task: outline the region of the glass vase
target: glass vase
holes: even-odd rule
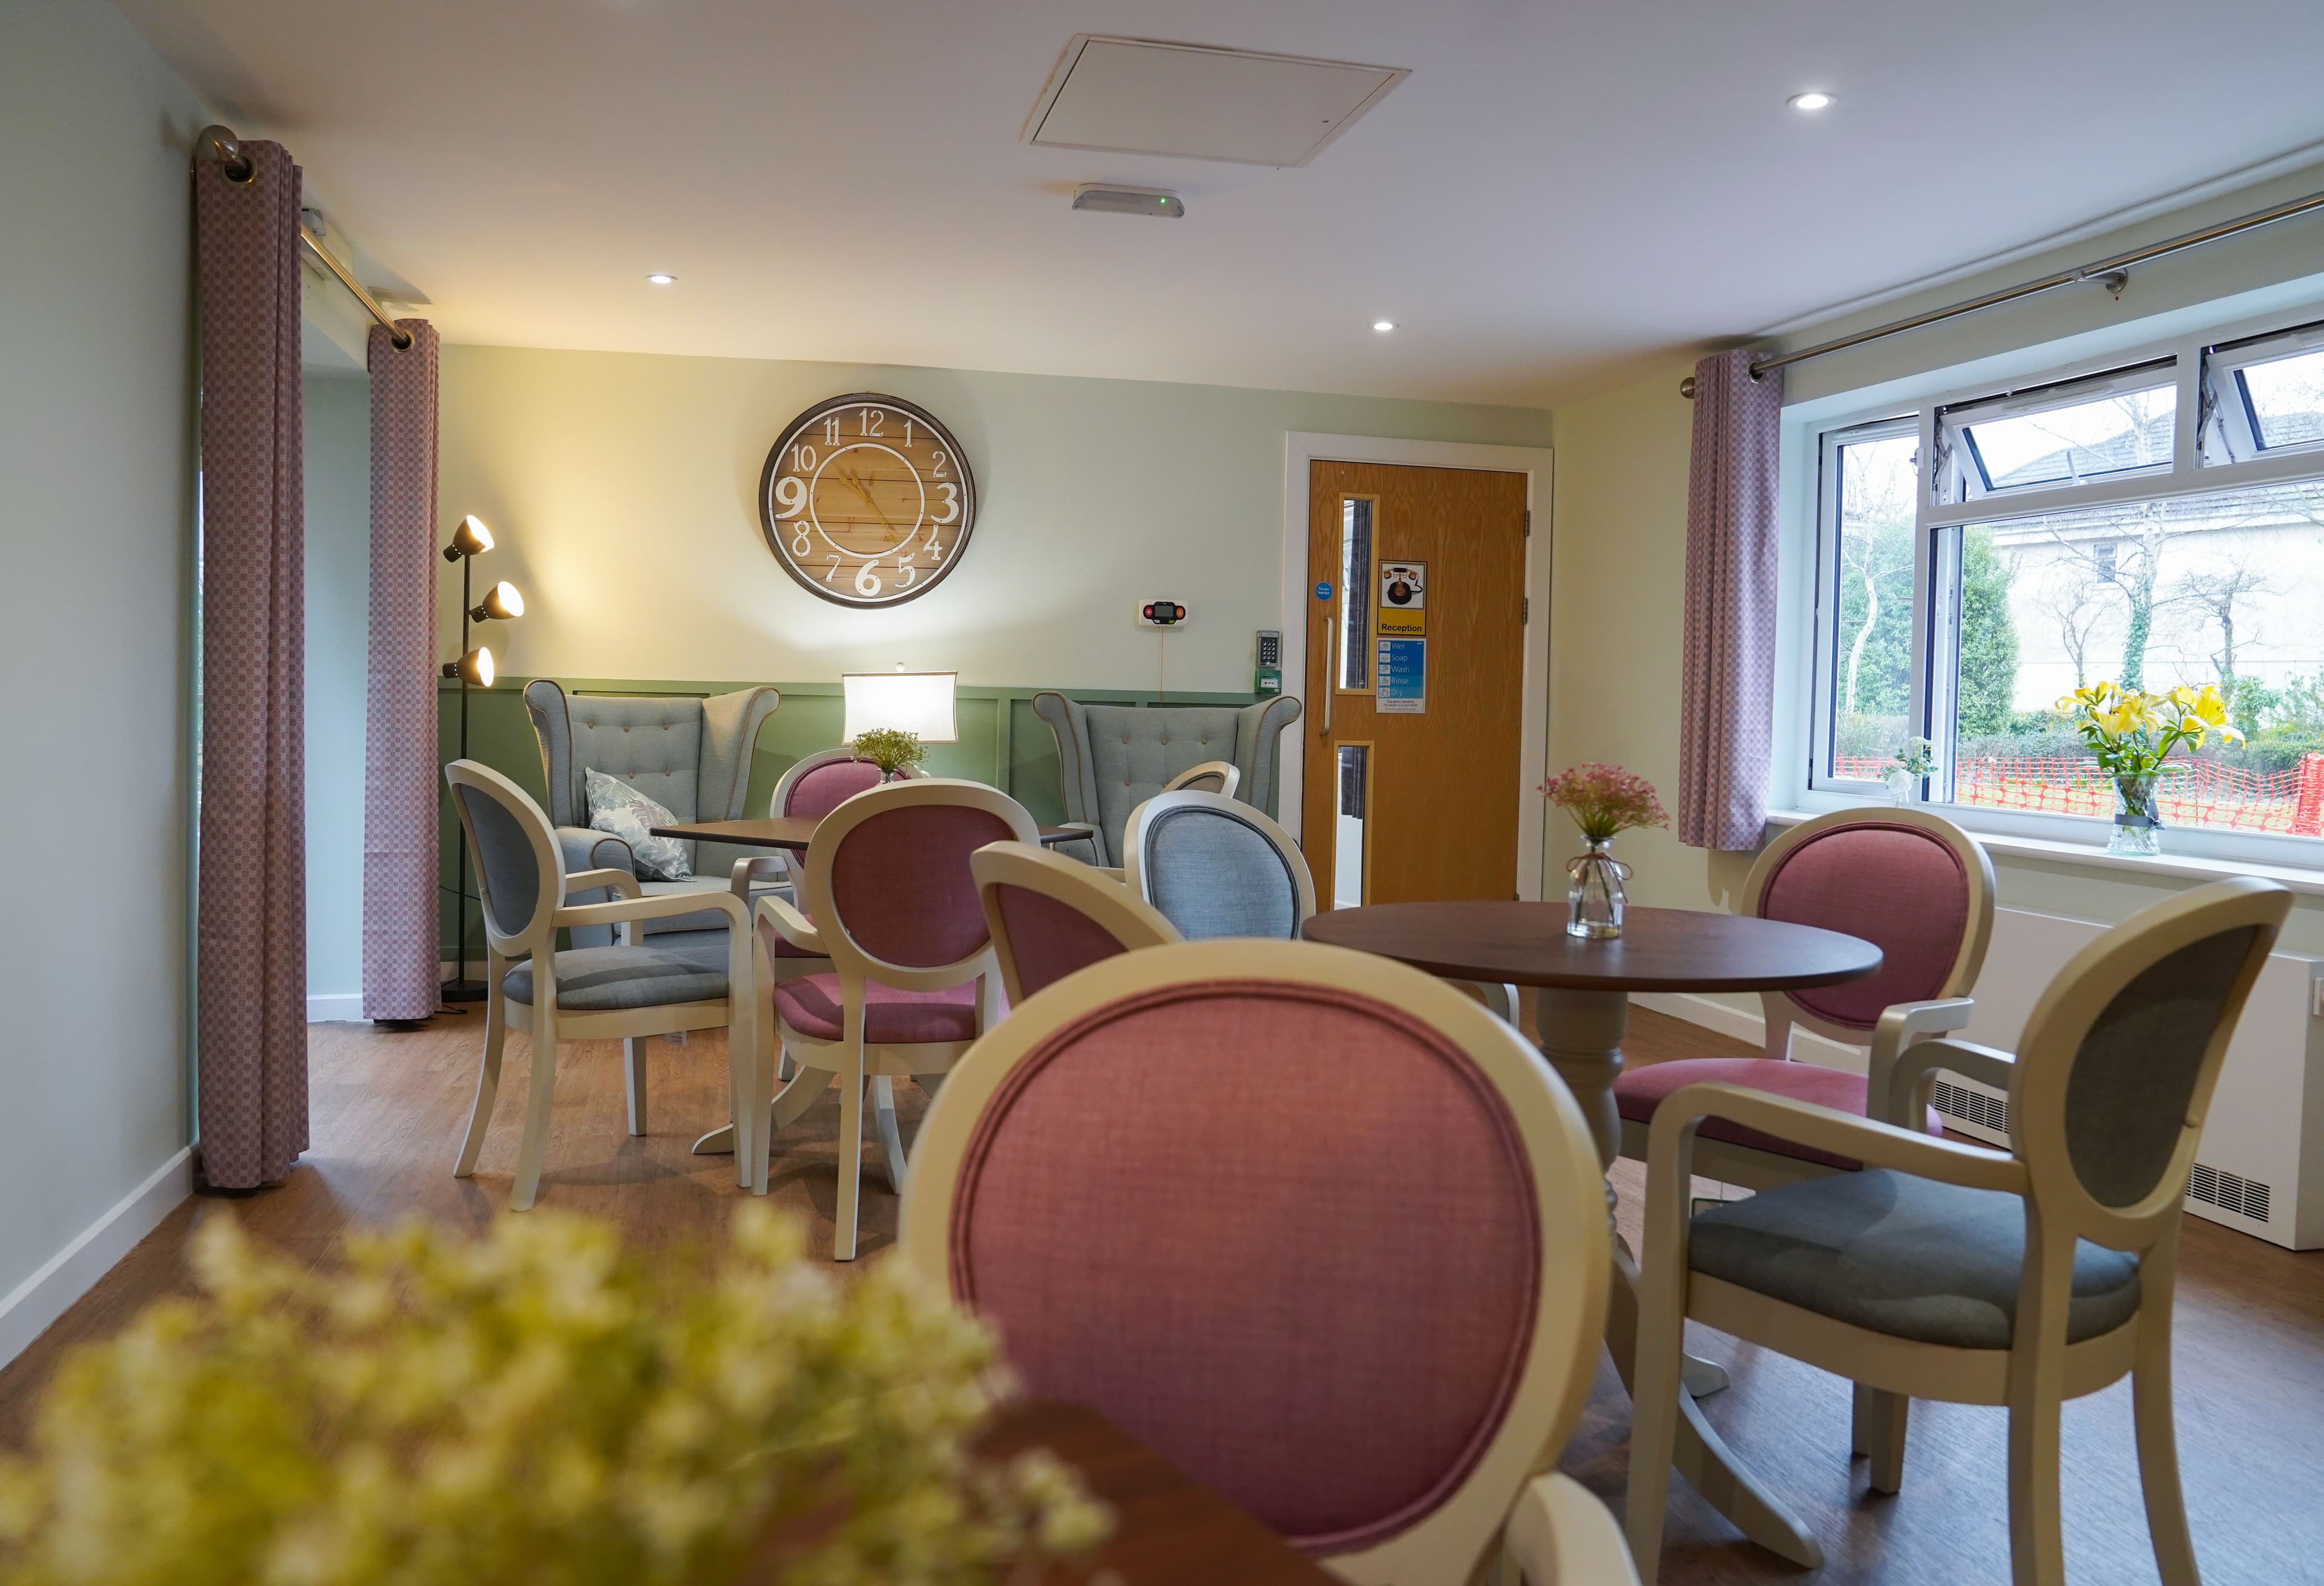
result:
[[[2153,857],[2161,854],[2161,819],[2158,792],[2159,778],[2152,774],[2144,776],[2124,776],[2114,779],[2116,813],[2107,848],[2108,854],[2138,857]]]
[[[1631,868],[1611,856],[1611,838],[1590,841],[1587,852],[1569,862],[1569,936],[1591,939],[1616,939],[1622,935],[1626,899],[1624,884]]]
[[[1891,804],[1896,806],[1909,806],[1914,803],[1919,778],[1913,772],[1899,767],[1886,772],[1886,782]]]

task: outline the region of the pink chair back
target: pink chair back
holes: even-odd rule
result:
[[[990,938],[969,857],[987,844],[1011,840],[1019,834],[1002,815],[989,809],[937,802],[915,802],[881,810],[846,830],[829,852],[828,911],[816,911],[817,923],[837,926],[861,950],[890,965],[930,970],[969,958],[989,945]],[[821,864],[824,850],[819,844],[810,859]],[[929,788],[928,781],[890,785]]]
[[[1798,841],[1770,850],[1752,879],[1759,917],[1837,931],[1875,943],[1885,954],[1881,969],[1866,980],[1784,993],[1803,1013],[1847,1031],[1869,1032],[1891,1005],[1966,994],[1978,961],[1990,921],[1989,871],[1981,892],[1974,850],[1965,855],[1966,835],[1930,816],[1914,822],[1869,814],[1802,832]]]
[[[1019,886],[1004,885],[993,888],[991,898],[1012,947],[1020,985],[1015,995],[1029,996],[1079,970],[1128,950],[1122,943],[1095,921],[1064,900]]]
[[[1009,1362],[1032,1393],[1090,1404],[1302,1547],[1336,1554],[1408,1530],[1459,1489],[1508,1415],[1534,1334],[1544,1240],[1526,1149],[1507,1105],[1460,1044],[1400,1008],[1349,989],[1266,980],[1210,979],[1130,994],[1053,1033],[1014,1068],[974,1125],[951,1206],[951,1279],[957,1296],[999,1325]],[[1188,951],[1162,946],[1124,963]]]
[[[834,760],[810,767],[787,788],[784,807],[777,813],[789,816],[821,818],[848,798],[882,782],[879,767],[866,761]]]

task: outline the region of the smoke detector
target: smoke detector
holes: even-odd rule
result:
[[[1168,218],[1184,217],[1186,209],[1180,197],[1168,189],[1092,183],[1077,187],[1073,202],[1074,209],[1114,214],[1130,214]]]

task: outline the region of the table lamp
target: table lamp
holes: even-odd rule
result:
[[[946,671],[908,672],[899,669],[888,674],[852,673],[842,675],[844,706],[843,742],[853,742],[862,732],[881,727],[908,733],[923,743],[947,743],[958,742],[955,705],[957,672]]]

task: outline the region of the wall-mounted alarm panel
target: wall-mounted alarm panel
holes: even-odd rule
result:
[[[1154,600],[1142,603],[1138,608],[1138,620],[1141,624],[1159,628],[1170,628],[1184,625],[1188,619],[1189,612],[1184,604],[1171,600]]]

